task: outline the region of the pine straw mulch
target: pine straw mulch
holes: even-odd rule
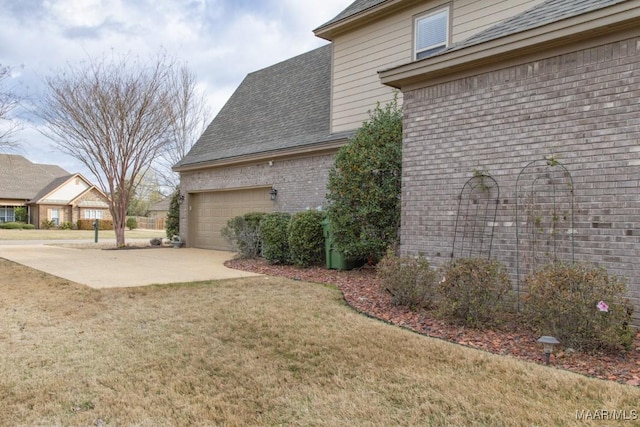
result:
[[[311,282],[336,285],[341,291],[346,302],[354,309],[364,314],[413,331],[418,333],[501,355],[507,355],[537,363],[544,363],[541,345],[537,343],[538,337],[531,331],[518,327],[516,323],[508,324],[499,329],[485,330],[473,329],[448,323],[436,317],[428,311],[416,312],[405,307],[393,305],[389,294],[381,289],[375,275],[375,268],[367,267],[349,271],[329,270],[317,267],[303,269],[292,266],[270,265],[263,259],[235,259],[225,262],[226,267],[252,272]],[[640,332],[637,333],[631,350],[612,354],[607,353],[589,354],[561,350],[554,352],[550,363],[556,367],[593,377],[627,384],[633,386],[640,386]]]

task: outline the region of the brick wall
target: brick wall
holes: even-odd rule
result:
[[[493,224],[493,256],[508,264],[515,284],[517,279],[516,236],[516,181],[521,171],[531,162],[552,156],[566,168],[573,180],[574,202],[574,229],[561,235],[564,240],[573,235],[576,261],[592,261],[627,279],[630,297],[635,306],[635,325],[640,323],[640,39],[633,38],[515,66],[404,93],[405,128],[404,133],[401,248],[404,254],[424,254],[437,264],[450,259],[460,192],[467,181],[474,176],[473,170],[484,170],[496,180],[500,188],[497,217]]]
[[[181,193],[228,189],[240,189],[244,187],[272,186],[278,190],[274,210],[293,213],[309,209],[326,208],[326,188],[329,171],[334,161],[334,154],[324,154],[313,156],[285,159],[275,159],[270,163],[265,161],[241,165],[215,168],[199,171],[181,173]],[[180,230],[188,230],[187,223],[186,207],[182,205]]]

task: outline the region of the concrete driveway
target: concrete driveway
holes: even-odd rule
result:
[[[223,265],[224,261],[232,258],[234,254],[229,252],[187,248],[174,249],[169,247],[142,249],[130,249],[116,250],[60,247],[52,245],[52,242],[43,243],[25,242],[0,242],[0,257],[68,280],[95,288],[124,287],[132,287],[156,284],[226,279],[255,276],[258,274],[229,269]]]

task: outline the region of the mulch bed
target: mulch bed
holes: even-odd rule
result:
[[[500,329],[486,330],[473,329],[448,323],[437,318],[427,311],[421,312],[414,312],[405,307],[393,305],[389,294],[381,289],[377,281],[374,268],[366,267],[349,271],[329,270],[317,267],[303,269],[292,266],[272,265],[261,259],[236,259],[225,262],[226,267],[247,271],[311,282],[336,285],[341,291],[346,302],[354,309],[364,314],[413,331],[418,333],[501,355],[507,355],[537,363],[544,363],[541,345],[537,343],[538,336],[531,331],[525,330],[515,324],[507,325]],[[598,378],[627,384],[633,386],[640,386],[640,332],[637,333],[631,350],[613,354],[607,353],[588,354],[559,350],[552,355],[551,364],[555,367]]]

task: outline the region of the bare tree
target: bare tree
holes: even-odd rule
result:
[[[126,213],[130,198],[134,195],[138,185],[157,158],[171,145],[173,138],[172,129],[176,115],[173,108],[176,104],[175,91],[172,83],[182,71],[175,61],[161,55],[146,62],[126,57],[115,59],[89,59],[86,64],[68,67],[65,72],[46,78],[47,90],[40,113],[47,123],[45,133],[61,150],[82,162],[95,176],[101,189],[110,196],[110,205],[117,245],[122,247],[125,243]]]
[[[11,68],[0,64],[0,149],[15,149],[18,143],[12,139],[13,134],[20,128],[19,124],[10,118],[9,115],[19,104],[19,98],[14,92],[9,89],[4,89],[3,87],[11,74]]]
[[[169,142],[157,160],[154,167],[157,176],[163,186],[177,188],[179,181],[178,174],[172,171],[172,167],[182,159],[205,130],[210,118],[211,112],[207,106],[206,97],[196,89],[196,75],[184,65],[178,72],[171,75],[168,85],[173,93],[174,102],[171,106],[170,131]]]

